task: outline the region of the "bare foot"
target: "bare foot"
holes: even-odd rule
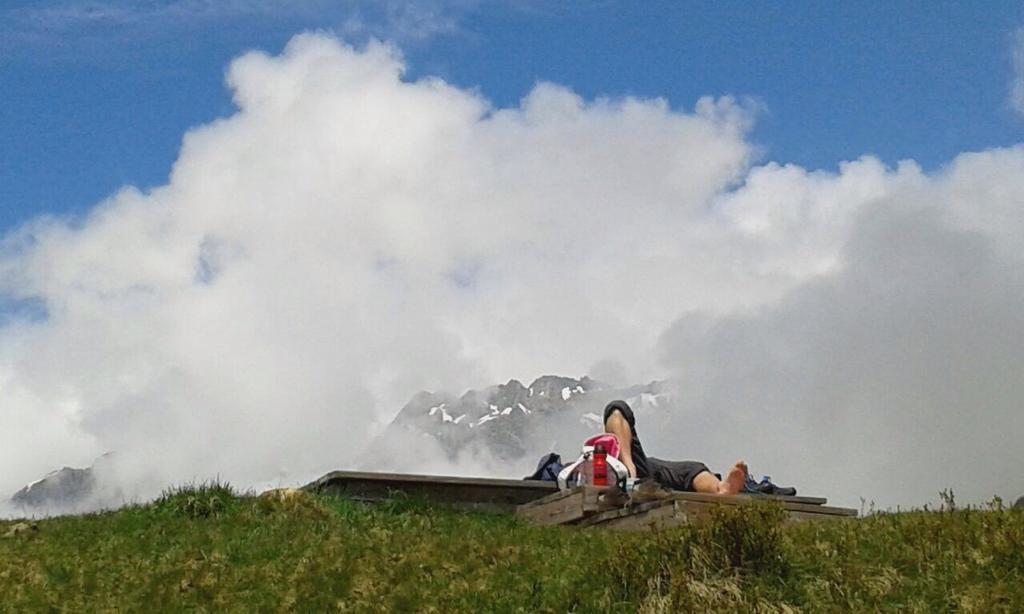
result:
[[[738,494],[743,488],[748,470],[748,468],[744,461],[740,460],[730,469],[724,480],[720,481],[718,494]]]

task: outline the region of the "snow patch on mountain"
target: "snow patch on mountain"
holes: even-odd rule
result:
[[[442,392],[419,392],[402,408],[380,436],[372,440],[362,456],[363,464],[345,469],[418,473],[437,471],[447,474],[482,475],[514,477],[530,473],[541,455],[554,451],[572,456],[586,438],[603,430],[603,408],[612,399],[626,399],[644,422],[645,443],[670,430],[660,426],[676,413],[663,381],[617,389],[586,377],[578,379],[550,375],[537,378],[528,388],[514,378],[504,384],[468,391],[460,396]],[[118,486],[132,462],[126,458],[117,466],[110,455],[99,458],[93,466],[83,469],[65,468],[49,474],[20,490],[10,503],[25,514],[40,514],[88,511],[121,505],[124,501]]]
[[[370,468],[389,456],[402,457],[400,444],[406,433],[425,433],[438,444],[449,460],[472,457],[481,453],[505,463],[522,463],[526,470],[536,459],[532,457],[560,448],[567,452],[574,451],[584,439],[603,430],[603,408],[612,399],[626,399],[645,420],[646,433],[659,426],[650,416],[671,417],[673,407],[664,382],[620,388],[609,386],[585,376],[578,379],[551,375],[536,378],[528,387],[513,379],[504,384],[467,391],[461,395],[439,392],[421,392],[413,397],[378,438],[371,443],[365,456]],[[394,470],[402,470],[399,462],[389,459]],[[460,417],[446,420],[445,415]],[[426,411],[437,406],[438,412]]]

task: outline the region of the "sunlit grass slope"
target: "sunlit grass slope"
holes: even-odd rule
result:
[[[864,519],[784,525],[780,511],[769,506],[722,509],[706,527],[631,534],[527,526],[508,516],[462,513],[405,499],[374,507],[342,499],[306,496],[242,497],[220,484],[178,488],[152,504],[92,515],[0,524],[0,611],[333,611],[542,612],[644,611],[649,612],[763,610],[846,611],[1024,611],[1024,513],[996,509],[876,514]]]

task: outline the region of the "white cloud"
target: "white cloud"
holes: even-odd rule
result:
[[[866,494],[886,503],[921,503],[924,470],[936,466],[927,444],[955,450],[947,483],[976,497],[1024,483],[999,468],[1012,462],[1005,438],[1019,420],[1011,408],[1020,397],[1010,371],[969,366],[1020,358],[1006,342],[1021,335],[1014,268],[1021,248],[1022,152],[1015,148],[962,156],[934,177],[909,162],[891,170],[870,157],[844,164],[836,174],[773,164],[751,167],[750,112],[729,99],[702,99],[691,113],[675,112],[660,100],[584,100],[558,84],[540,84],[516,108],[496,109],[478,95],[433,79],[405,83],[397,51],[375,43],[358,52],[324,36],[303,35],[276,57],[254,52],[234,61],[228,75],[239,113],[187,133],[168,185],[146,194],[124,189],[80,221],[41,219],[5,240],[0,257],[0,288],[16,298],[42,300],[50,316],[44,321],[19,321],[0,328],[0,410],[8,426],[0,434],[0,493],[13,490],[59,464],[82,465],[109,449],[124,453],[152,486],[216,474],[244,485],[276,480],[300,481],[351,463],[363,444],[420,388],[458,390],[547,373],[580,375],[593,365],[613,365],[616,376],[633,382],[683,375],[691,405],[678,430],[655,437],[662,455],[699,453],[714,462],[749,449],[760,466],[782,467],[795,481],[835,493],[843,479],[834,468],[871,469],[881,448],[897,456],[888,479]],[[971,352],[958,354],[958,372],[926,369],[943,361],[943,333]],[[959,398],[915,397],[952,381],[969,387]],[[897,346],[880,333],[857,345],[863,334],[876,328],[900,332]],[[961,457],[989,437],[991,456]],[[870,350],[895,352],[872,368]],[[965,345],[973,329],[989,343]],[[984,398],[993,399],[990,411],[972,414]],[[862,448],[850,431],[874,438]],[[965,288],[953,282],[983,275]],[[920,424],[928,439],[906,430]],[[900,366],[919,369],[900,378]]]
[[[886,505],[923,504],[945,487],[976,503],[998,493],[1015,498],[1024,492],[1024,481],[1012,460],[1024,425],[1021,402],[1024,397],[1024,280],[1021,255],[1024,147],[962,157],[937,177],[925,178],[915,169],[888,176],[885,194],[862,205],[843,233],[842,247],[832,271],[787,293],[779,302],[752,313],[721,317],[692,314],[679,319],[661,340],[665,365],[678,370],[699,417],[687,441],[699,454],[725,464],[735,455],[746,455],[751,464],[782,479],[798,481],[810,492],[826,492],[855,504],[859,496]],[[967,219],[1002,217],[999,208],[1018,203],[1005,228],[982,230]],[[975,174],[982,167],[1005,169],[998,176]],[[676,432],[685,432],[681,418]]]
[[[459,20],[463,14],[474,9],[478,3],[474,0],[464,0],[460,2],[443,2],[439,0],[419,0],[414,2],[403,0],[388,0],[375,2],[353,3],[350,13],[339,27],[339,31],[345,38],[358,40],[370,37],[397,42],[407,45],[421,44],[439,37],[460,33]]]
[[[1018,112],[1024,114],[1024,28],[1020,28],[1014,34],[1011,46],[1011,57],[1013,74],[1010,85],[1010,96],[1009,101],[1012,108]]]
[[[119,0],[94,0],[88,1],[72,0],[66,2],[34,7],[25,7],[9,10],[6,16],[23,24],[44,28],[67,29],[100,24],[124,26],[135,25],[157,20],[165,24],[169,20],[221,19],[248,15],[263,14],[282,7],[281,2],[265,1],[239,2],[235,1],[211,2],[204,0],[177,0],[161,3],[142,3]]]
[[[477,8],[477,0],[446,2],[439,0],[346,0],[339,2],[328,0],[173,0],[169,2],[138,2],[127,0],[68,0],[47,5],[0,10],[6,31],[16,35],[32,34],[27,40],[50,40],[57,33],[66,45],[68,35],[81,32],[94,34],[99,29],[130,29],[130,33],[118,32],[119,36],[167,36],[183,27],[250,19],[266,22],[270,21],[295,20],[306,23],[312,20],[324,27],[337,29],[348,38],[377,37],[405,44],[416,44],[459,31],[458,22],[462,15]]]

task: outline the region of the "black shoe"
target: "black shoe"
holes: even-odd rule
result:
[[[748,474],[745,479],[744,485],[740,492],[742,494],[750,494],[759,495],[764,494],[759,488],[758,483],[754,481],[750,475]]]
[[[761,482],[756,485],[757,490],[764,494],[782,496],[795,496],[797,491],[794,487],[780,487],[771,482],[767,475]]]

